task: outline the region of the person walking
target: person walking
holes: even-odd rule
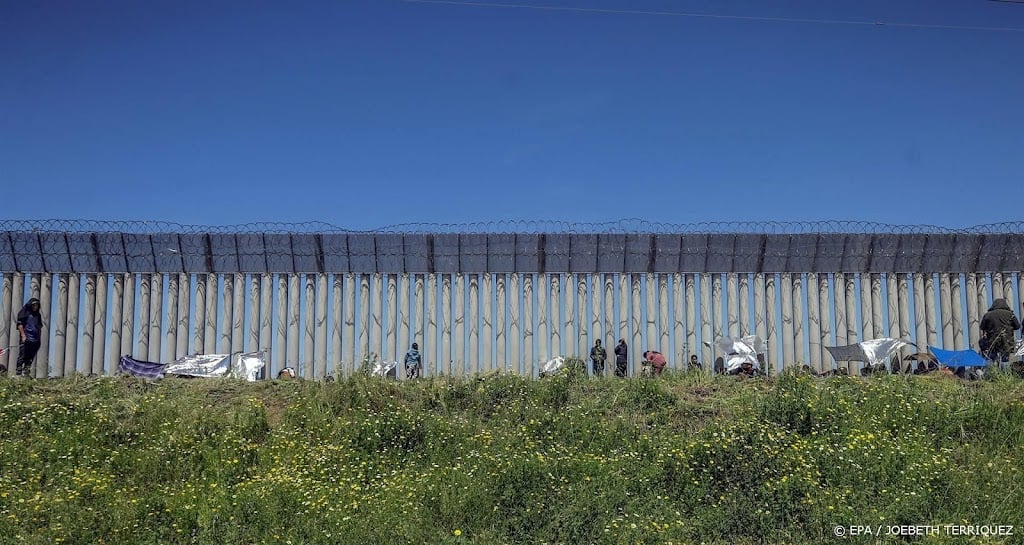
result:
[[[615,366],[615,376],[620,377],[626,377],[628,372],[628,347],[624,339],[620,339],[618,345],[615,347],[614,352],[616,357]]]
[[[590,357],[592,361],[593,371],[594,376],[603,376],[604,374],[605,362],[607,358],[606,350],[602,347],[600,338],[598,339],[590,352]]]
[[[17,317],[17,328],[20,334],[19,354],[16,365],[16,376],[32,376],[33,363],[41,344],[42,320],[40,310],[40,301],[35,298],[31,298],[20,311]]]

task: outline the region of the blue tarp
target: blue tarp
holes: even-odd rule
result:
[[[934,355],[941,365],[948,367],[981,367],[986,366],[989,362],[979,353],[971,349],[958,351],[944,350],[931,346],[927,348]]]

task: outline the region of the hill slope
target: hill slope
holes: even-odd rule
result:
[[[1024,385],[1004,375],[989,383],[967,383],[935,377],[813,378],[793,375],[752,380],[677,374],[658,380],[589,380],[566,376],[536,381],[513,376],[390,382],[359,376],[336,383],[274,381],[259,383],[171,379],[155,384],[112,378],[47,381],[0,381],[0,543],[560,543],[822,542],[831,540],[836,525],[977,524],[1017,525],[1015,541],[1024,531],[1020,505],[1024,504]],[[876,542],[877,536],[847,541]]]

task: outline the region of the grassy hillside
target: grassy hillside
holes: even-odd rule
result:
[[[813,378],[796,376],[748,380],[677,375],[655,380],[596,380],[565,376],[537,381],[508,375],[454,380],[440,378],[398,383],[360,376],[336,383],[277,381],[258,383],[171,379],[155,384],[117,378],[48,381],[0,380],[0,543],[361,543],[818,543],[832,540],[835,525],[986,524],[1016,525],[1015,543],[1024,535],[1024,382],[1003,375],[983,384],[936,377]],[[944,535],[925,538],[920,542],[951,543],[958,540]],[[876,538],[846,538],[849,543],[876,542]]]

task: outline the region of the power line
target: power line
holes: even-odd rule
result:
[[[689,12],[635,10],[519,4],[454,0],[402,0],[407,3],[520,9],[613,14],[683,17],[749,21],[795,23],[810,23],[844,25],[896,27],[926,29],[959,30],[1013,32],[1024,32],[1024,28],[1016,27],[1002,27],[930,24],[897,22],[848,20],[844,19],[825,19],[755,16]],[[1008,0],[997,0],[1014,3],[1024,3]]]

